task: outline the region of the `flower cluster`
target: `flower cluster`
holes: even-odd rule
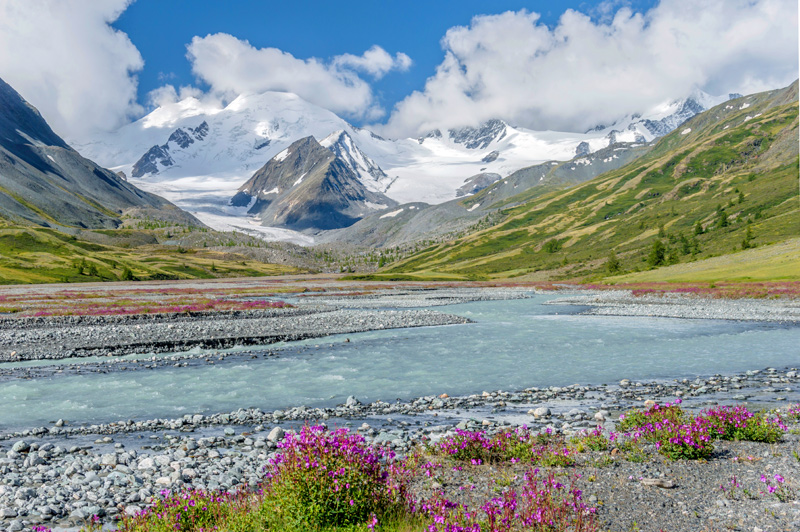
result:
[[[246,495],[225,492],[219,493],[211,493],[198,490],[193,490],[175,494],[162,490],[162,499],[158,500],[154,505],[121,522],[118,529],[122,532],[138,532],[142,531],[155,532],[178,530],[201,530],[210,532],[218,529],[218,524],[227,522],[236,514],[240,514],[246,511],[248,501]]]
[[[431,518],[426,532],[508,532],[517,530],[590,532],[599,529],[595,517],[595,509],[587,506],[582,500],[582,492],[573,485],[567,486],[558,480],[552,472],[542,478],[537,469],[526,475],[524,484],[519,492],[513,490],[507,491],[500,497],[493,498],[478,510],[471,510],[465,506],[456,504],[440,496],[424,503],[420,509]]]
[[[771,443],[779,441],[787,430],[786,426],[778,416],[769,416],[766,412],[752,413],[744,405],[731,406],[718,406],[703,412],[701,418],[716,434],[719,439],[726,440],[740,440]]]
[[[658,451],[673,459],[708,459],[712,454],[714,449],[712,443],[715,439],[740,440],[773,443],[779,441],[787,428],[780,418],[766,413],[752,413],[743,406],[719,406],[708,410],[695,417],[688,415],[678,406],[681,400],[663,406],[656,404],[646,411],[635,410],[621,416],[618,426],[621,431],[625,431],[635,441],[642,440],[654,442]]]
[[[68,306],[58,307],[51,307],[47,310],[40,310],[33,313],[34,317],[58,316],[67,315],[106,316],[143,314],[174,314],[217,311],[227,311],[256,310],[272,308],[283,308],[292,306],[283,301],[261,300],[254,300],[207,299],[194,301],[176,301],[171,304],[164,304],[135,300],[120,300],[112,302],[94,303],[72,303]]]
[[[795,421],[800,421],[800,404],[792,404],[787,407],[785,415],[787,419]]]
[[[796,490],[787,485],[783,476],[775,473],[771,479],[762,474],[760,478],[760,481],[765,484],[768,493],[774,495],[779,501],[786,502],[797,499],[797,495]]]
[[[266,469],[265,506],[286,525],[297,528],[314,529],[327,526],[338,526],[362,523],[372,516],[382,514],[406,502],[405,471],[402,465],[394,462],[394,452],[366,445],[364,438],[357,434],[350,434],[345,428],[329,432],[322,426],[304,427],[298,434],[289,433],[279,445],[280,451],[270,462]]]
[[[457,429],[455,436],[444,438],[434,445],[432,450],[457,461],[468,462],[474,465],[501,461],[524,462],[552,466],[567,466],[573,463],[571,453],[563,438],[547,432],[540,434],[535,433],[523,426],[515,430],[503,432],[491,436],[483,431],[475,432]]]
[[[657,403],[645,410],[634,409],[621,415],[617,426],[619,431],[624,432],[634,431],[638,428],[646,426],[650,424],[667,421],[676,424],[680,424],[686,421],[686,417],[680,405],[683,401],[679,398],[674,402],[661,405]]]
[[[604,435],[602,426],[597,426],[596,428],[590,431],[581,431],[572,438],[570,442],[572,447],[578,452],[583,452],[587,450],[594,451],[603,451],[608,449],[610,444],[609,438]]]

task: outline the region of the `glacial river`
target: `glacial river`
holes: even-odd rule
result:
[[[74,424],[105,422],[126,419],[174,418],[185,414],[227,412],[243,407],[258,407],[266,411],[300,405],[329,406],[341,403],[351,394],[364,402],[438,394],[463,395],[494,390],[517,390],[533,386],[615,383],[624,377],[634,380],[689,378],[773,367],[800,366],[800,327],[760,323],[637,317],[604,317],[579,314],[580,308],[542,304],[556,296],[538,295],[530,299],[468,303],[437,308],[443,312],[466,316],[476,322],[467,325],[379,331],[269,346],[279,356],[268,358],[233,357],[213,365],[198,364],[187,367],[77,375],[68,373],[30,380],[16,379],[0,382],[0,431],[45,425],[61,417]],[[29,362],[28,366],[53,362]]]

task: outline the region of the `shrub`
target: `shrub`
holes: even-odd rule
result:
[[[236,513],[243,513],[246,500],[244,495],[236,495],[225,492],[221,493],[210,493],[196,490],[176,494],[162,493],[163,498],[157,502],[151,507],[132,517],[120,521],[118,530],[122,532],[166,532],[176,530],[194,531],[199,530],[214,530],[225,523]]]
[[[504,532],[514,530],[525,530],[545,532],[569,531],[580,532],[592,532],[598,530],[594,509],[582,502],[582,491],[574,487],[574,478],[570,487],[557,481],[553,473],[541,478],[537,469],[526,475],[525,483],[519,493],[512,491],[505,492],[502,497],[493,498],[478,510],[471,510],[466,506],[456,504],[440,496],[424,503],[421,508],[430,518],[430,525],[424,529],[428,532]]]
[[[674,403],[663,405],[656,404],[646,411],[634,410],[622,415],[618,424],[619,430],[631,433],[634,440],[641,439],[654,442],[659,452],[672,459],[707,459],[712,455],[714,448],[711,442],[714,438],[709,432],[709,425],[700,419],[695,419],[688,415],[678,406],[681,402],[680,398]]]
[[[575,436],[570,442],[577,452],[584,452],[585,450],[596,451],[602,451],[607,450],[610,444],[609,439],[604,436],[602,431],[602,427],[598,426],[593,431],[584,431]]]
[[[683,402],[678,398],[674,403],[667,403],[663,405],[656,404],[645,410],[634,409],[621,415],[617,427],[618,431],[623,432],[630,432],[635,430],[648,424],[668,420],[674,423],[683,423],[686,419],[686,415],[679,405]]]
[[[770,418],[766,412],[752,413],[744,405],[732,406],[718,406],[704,412],[701,416],[702,420],[708,425],[712,433],[716,437],[723,440],[739,440],[770,443],[775,443],[781,439],[786,428],[778,417]]]
[[[660,453],[674,460],[681,459],[709,459],[713,453],[714,448],[711,442],[713,438],[709,433],[707,425],[698,419],[694,419],[690,424],[677,424],[669,420],[657,423],[652,427],[653,436],[656,440],[656,447]]]
[[[563,438],[549,433],[537,434],[532,432],[525,427],[521,427],[515,430],[503,432],[490,437],[484,432],[474,432],[456,429],[456,436],[444,438],[432,447],[432,451],[458,461],[467,461],[475,465],[492,462],[509,461],[515,462],[522,461],[549,466],[568,466],[574,462]]]
[[[296,435],[290,433],[279,445],[281,452],[271,460],[266,469],[267,482],[265,487],[262,511],[270,514],[282,529],[293,528],[305,530],[331,526],[345,526],[365,523],[372,515],[382,515],[401,506],[406,494],[402,480],[403,472],[401,467],[392,468],[393,453],[366,445],[363,437],[343,429],[327,433],[322,426],[305,427]]]
[[[654,268],[662,265],[666,263],[666,256],[667,250],[665,245],[660,239],[656,239],[653,244],[647,258],[647,263],[649,267]]]

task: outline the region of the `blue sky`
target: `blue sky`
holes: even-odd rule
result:
[[[56,131],[71,142],[88,142],[143,116],[158,106],[169,106],[186,97],[196,97],[211,105],[223,105],[240,94],[269,91],[287,91],[387,137],[415,136],[433,129],[479,124],[493,118],[536,130],[581,131],[637,113],[644,113],[700,90],[716,96],[734,92],[747,94],[786,86],[798,77],[798,0],[629,0],[528,2],[509,0],[410,1],[376,0],[292,2],[193,0],[0,0],[0,76],[36,106]]]
[[[360,54],[375,44],[391,53],[404,52],[414,63],[407,72],[392,72],[373,84],[381,104],[388,109],[413,91],[423,89],[425,80],[432,75],[444,56],[440,41],[450,27],[468,25],[474,16],[526,9],[540,14],[542,22],[552,27],[568,8],[602,19],[608,8],[626,5],[637,11],[646,11],[654,5],[654,0],[622,2],[579,1],[451,0],[426,1],[364,0],[343,2],[325,1],[298,1],[286,2],[198,0],[136,0],[112,26],[126,33],[144,58],[144,67],[139,73],[139,102],[146,106],[148,93],[167,82],[179,85],[197,84],[207,89],[207,84],[195,80],[186,56],[186,47],[193,37],[222,32],[248,41],[256,48],[275,47],[301,58],[315,57],[325,59],[345,53]]]

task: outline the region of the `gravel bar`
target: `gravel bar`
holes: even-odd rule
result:
[[[612,316],[664,317],[690,319],[710,319],[777,322],[782,323],[800,323],[800,301],[791,299],[742,299],[736,300],[695,297],[678,294],[651,295],[633,296],[631,292],[626,290],[611,290],[577,294],[549,301],[548,304],[591,306],[586,314]]]

